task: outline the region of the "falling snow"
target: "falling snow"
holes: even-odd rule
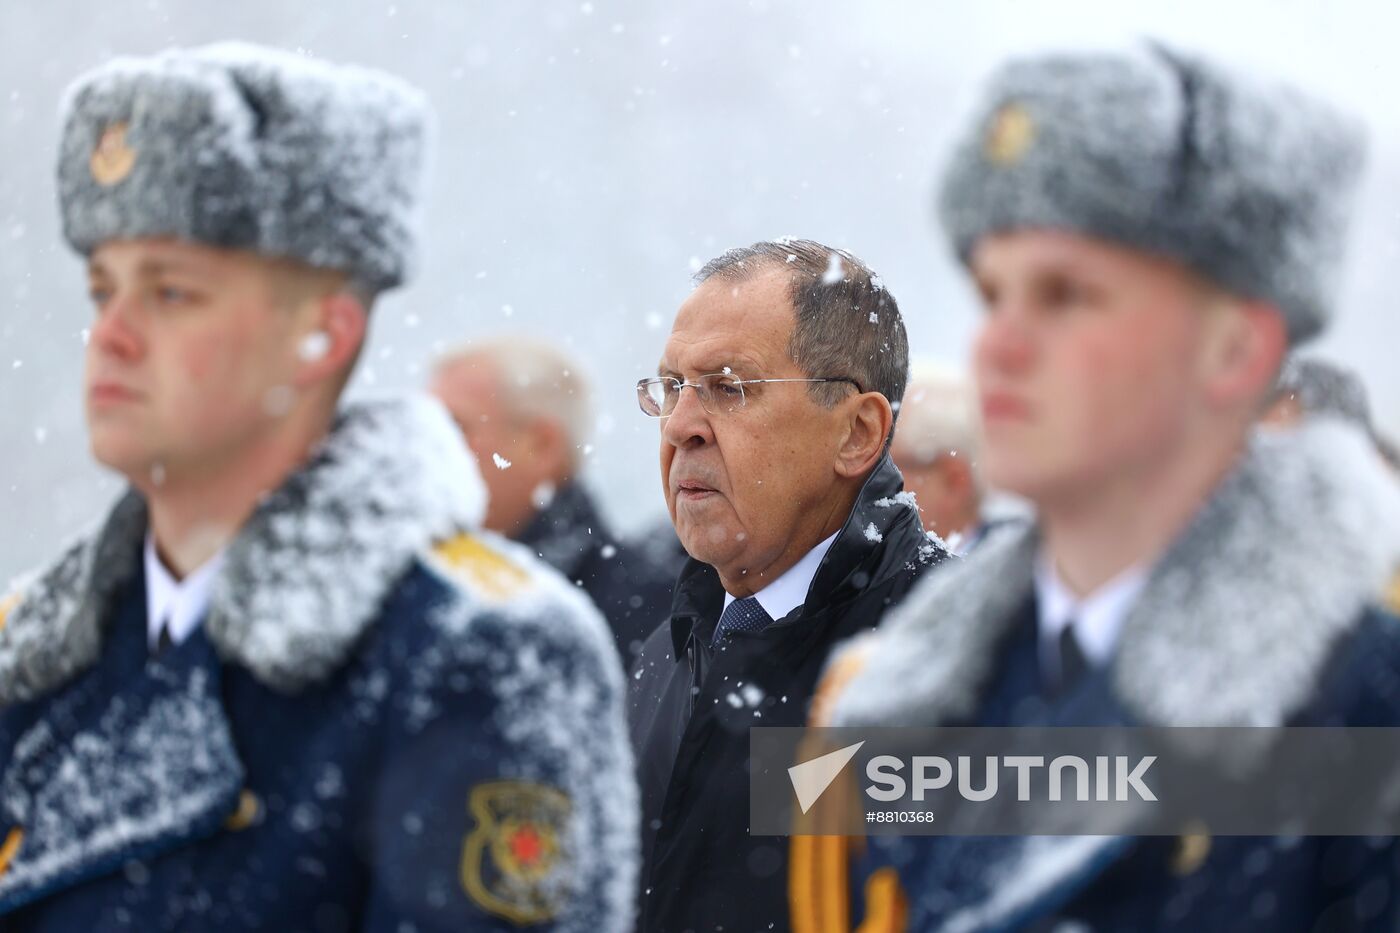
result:
[[[833,285],[842,282],[845,278],[846,272],[843,260],[838,254],[832,253],[829,258],[828,266],[823,275],[821,280],[823,285]]]

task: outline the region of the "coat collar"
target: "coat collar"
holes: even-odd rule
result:
[[[941,539],[924,531],[914,493],[904,491],[902,475],[886,452],[864,484],[850,515],[834,541],[814,579],[808,599],[808,603],[824,605],[846,602],[895,575],[937,562],[949,555]]]
[[[92,680],[79,679],[76,689],[59,692],[45,716],[17,735],[0,778],[0,822],[23,833],[17,857],[0,877],[0,913],[109,872],[134,857],[150,857],[216,832],[231,811],[243,785],[244,771],[223,711],[218,666],[208,641],[197,639],[182,661],[144,673],[116,675],[127,661],[103,653],[109,669]],[[130,603],[118,656],[134,650],[145,660],[145,634],[138,621],[142,608]]]
[[[802,611],[842,605],[900,573],[908,573],[949,556],[941,540],[924,532],[913,493],[903,492],[903,477],[886,453],[864,482],[852,510],[816,571]],[[685,657],[685,644],[698,620],[716,621],[723,606],[723,591],[715,569],[691,558],[682,569],[673,600],[671,631],[677,661]]]
[[[1115,691],[1135,717],[1152,726],[1281,725],[1305,703],[1333,646],[1351,629],[1400,562],[1400,492],[1361,434],[1336,422],[1317,422],[1290,435],[1253,437],[1247,454],[1154,567],[1141,596],[1126,619],[1112,673]],[[934,724],[971,715],[991,674],[998,645],[1031,589],[1038,533],[1033,525],[997,529],[967,561],[934,574],[915,590],[880,631],[856,640],[841,651],[859,653],[861,672],[836,701],[834,724]]]
[[[430,398],[385,398],[346,406],[313,457],[261,503],[230,545],[212,595],[205,630],[223,657],[248,669],[265,685],[284,692],[297,691],[334,673],[373,620],[385,595],[432,540],[480,523],[485,497],[478,471],[446,413]],[[0,632],[0,705],[41,695],[92,665],[100,650],[102,615],[115,589],[139,570],[140,545],[146,526],[145,502],[128,492],[95,532],[72,545],[56,563],[16,586],[20,597]]]

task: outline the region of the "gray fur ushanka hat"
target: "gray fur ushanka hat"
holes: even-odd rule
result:
[[[1011,61],[993,74],[971,131],[956,148],[943,177],[939,197],[939,219],[964,263],[982,235],[1019,228],[1062,229],[1175,259],[1226,290],[1275,305],[1284,315],[1292,344],[1308,338],[1326,326],[1339,273],[1350,210],[1363,162],[1363,135],[1358,124],[1323,103],[1286,87],[1265,85],[1192,56],[1152,44],[1138,52],[1048,55]]]
[[[109,239],[167,236],[221,248],[246,250],[347,273],[353,281],[375,293],[398,285],[407,279],[414,254],[429,122],[427,100],[407,83],[381,72],[326,62],[241,43],[225,43],[142,58],[119,58],[82,76],[67,92],[57,175],[64,232],[71,246],[85,255]]]

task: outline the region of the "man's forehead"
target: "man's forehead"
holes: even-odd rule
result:
[[[440,373],[432,382],[430,390],[464,426],[473,426],[490,422],[503,415],[505,410],[505,402],[496,384],[475,379],[472,374],[448,376]]]
[[[788,344],[795,321],[791,301],[788,277],[777,270],[740,279],[715,276],[701,283],[679,310],[662,358],[662,364],[676,370],[709,366],[723,367],[737,362],[760,366],[769,365],[786,356]]]
[[[714,339],[688,342],[672,339],[667,345],[658,364],[658,372],[664,374],[678,374],[689,373],[700,374],[722,372],[731,368],[736,374],[750,376],[769,368],[767,356],[760,354],[752,343],[725,335]]]
[[[1027,229],[986,236],[974,248],[971,259],[974,273],[1014,272],[1020,274],[1044,274],[1060,272],[1133,276],[1146,271],[1157,275],[1167,273],[1183,280],[1191,280],[1196,277],[1178,262],[1106,240],[1063,230]]]
[[[120,270],[143,271],[176,270],[206,273],[215,273],[225,265],[225,252],[213,248],[184,243],[169,239],[126,239],[104,242],[89,257],[88,266],[90,271],[116,271]]]
[[[465,354],[442,361],[435,369],[433,376],[434,380],[438,385],[460,391],[475,393],[495,394],[499,385],[503,380],[503,375],[495,361],[485,354]]]
[[[1083,247],[1092,247],[1092,241],[1067,232],[1048,230],[1029,229],[1002,232],[985,236],[974,246],[971,258],[974,270],[1011,264],[1019,266],[1034,265],[1053,265],[1073,261],[1083,257]]]

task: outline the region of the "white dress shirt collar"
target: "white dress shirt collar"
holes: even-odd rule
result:
[[[753,594],[770,618],[777,621],[805,603],[809,590],[821,563],[838,534],[834,533],[811,550],[789,569],[762,589]],[[736,598],[726,592],[724,605],[726,609]]]
[[[182,580],[176,580],[160,559],[152,536],[148,533],[145,540],[144,557],[148,628],[148,646],[153,650],[158,644],[162,628],[168,628],[171,640],[175,644],[180,644],[199,626],[209,606],[213,583],[222,564],[224,554],[222,550]]]
[[[1060,579],[1050,558],[1042,552],[1036,560],[1034,577],[1042,658],[1049,652],[1055,658],[1052,669],[1058,666],[1058,640],[1063,629],[1072,623],[1077,641],[1086,659],[1095,666],[1104,666],[1113,655],[1123,622],[1146,584],[1150,567],[1137,565],[1125,570],[1087,596],[1079,598]]]

